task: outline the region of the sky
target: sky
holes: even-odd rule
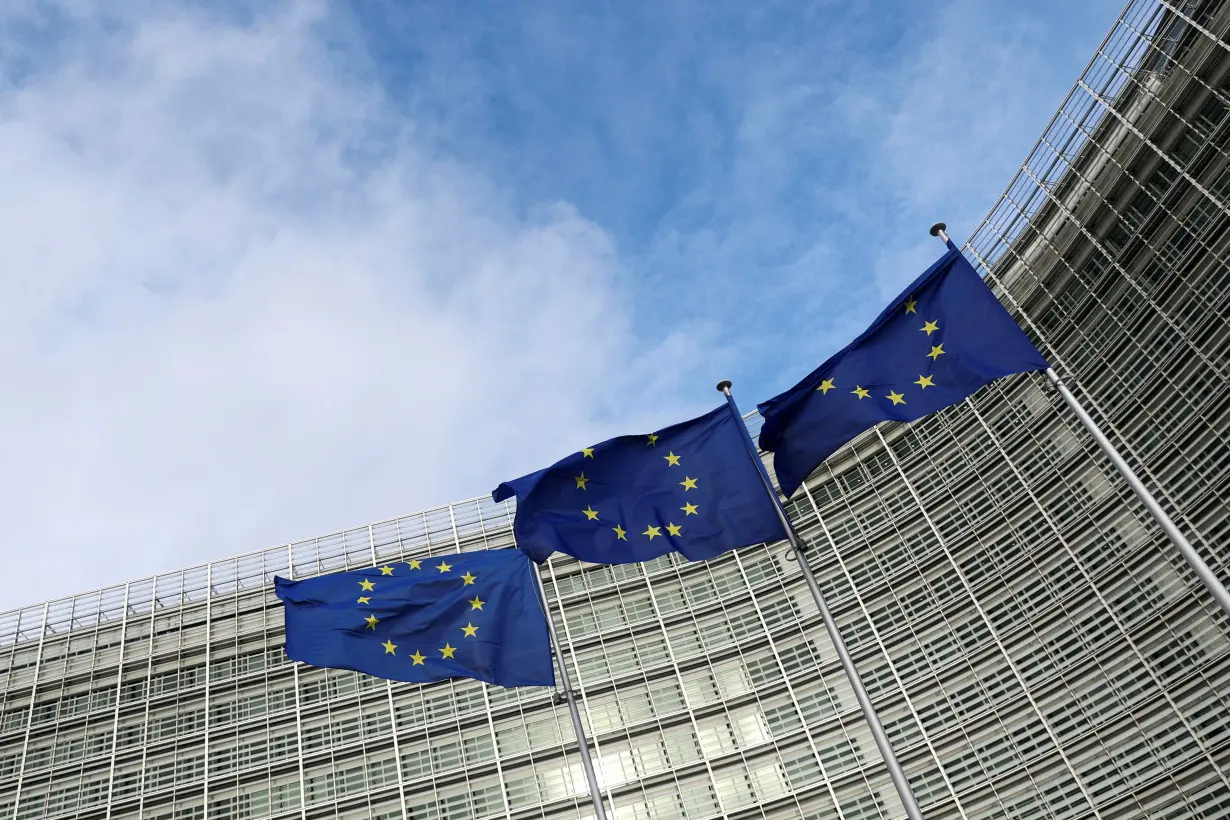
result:
[[[1106,0],[846,0],[842,2],[266,2],[11,0],[0,4],[0,480],[1,611],[472,497],[597,441],[681,421],[717,406],[716,381],[728,377],[744,412],[792,384],[845,344],[942,250],[926,230],[938,219],[962,242],[1014,174],[1122,6]]]

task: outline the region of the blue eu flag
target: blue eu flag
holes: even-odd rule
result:
[[[724,405],[706,415],[649,434],[618,437],[581,450],[540,471],[499,485],[492,495],[497,502],[515,496],[517,500],[514,530],[519,548],[539,563],[558,551],[591,563],[614,564],[648,561],[675,550],[691,560],[705,560],[738,547],[786,538],[775,507],[749,452],[741,420]]]
[[[320,667],[350,669],[386,679],[421,683],[459,677],[473,678],[506,687],[555,685],[547,623],[538,596],[534,565],[515,549],[474,552],[388,563],[384,566],[293,581],[275,577],[275,593],[285,604],[286,654],[292,659]]]
[[[789,390],[757,406],[764,419],[759,441],[761,449],[775,453],[774,465],[782,492],[788,497],[822,461],[859,433],[885,420],[911,421],[958,402],[994,380],[1014,373],[1046,369],[1049,365],[951,241],[947,252],[891,303],[859,337]]]

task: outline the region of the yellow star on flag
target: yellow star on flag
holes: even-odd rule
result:
[[[467,571],[462,577],[463,585],[472,585],[477,578]]]
[[[928,357],[934,360],[945,353],[946,351],[943,350],[943,343],[932,347]]]
[[[868,390],[860,386],[856,386],[856,389],[851,393],[857,396],[859,400],[869,397],[870,393]]]
[[[669,466],[680,466],[680,457],[675,455],[672,451],[666,456],[664,457],[667,462]]]
[[[471,604],[472,610],[482,610],[484,603],[485,603],[476,596],[476,598],[468,602]]]
[[[934,386],[933,378],[929,376],[920,375],[919,379],[913,383],[924,389],[930,386]]]
[[[598,511],[592,509],[592,505],[587,505],[586,509],[581,511],[586,515],[587,520],[598,520]]]
[[[912,313],[916,313],[916,300],[910,299],[905,302],[905,313],[908,314]]]
[[[443,659],[447,659],[454,658],[455,648],[446,642],[445,647],[441,648],[442,656]]]
[[[370,604],[370,600],[371,600],[369,596],[360,596],[357,601],[357,603],[362,604]]]
[[[697,489],[697,479],[685,476],[685,480],[679,483],[687,490]]]
[[[680,509],[685,512],[685,516],[698,514],[698,506],[694,504],[689,503]]]
[[[822,383],[816,389],[826,395],[828,391],[835,388],[833,379],[829,378],[822,381]]]
[[[652,541],[654,537],[660,536],[660,527],[648,526],[646,531],[641,534],[648,536],[649,540]]]
[[[421,655],[417,650],[411,657],[414,665],[423,665],[426,658],[426,656]]]
[[[396,645],[391,642],[391,640],[386,640],[382,645],[384,646],[386,654],[395,654]]]
[[[594,458],[594,448],[582,448],[583,458]]]
[[[584,490],[586,489],[586,485],[589,480],[583,472],[578,476],[573,478],[577,484],[577,488]]]
[[[374,588],[374,582],[364,579],[359,582],[361,587],[365,591],[372,591]]]
[[[374,630],[379,620],[373,615],[369,615],[365,620],[367,624],[367,628]]]
[[[886,398],[890,399],[894,406],[900,404],[905,404],[903,394],[898,393],[891,391]]]
[[[666,527],[669,535],[673,536],[677,536],[681,535],[682,528],[680,525],[676,525],[670,522]]]
[[[408,563],[411,570],[416,570],[421,568],[421,561],[417,559],[411,559]]]
[[[920,330],[926,332],[929,337],[932,332],[936,331],[939,329],[936,321],[927,321],[924,325]]]
[[[442,574],[451,570],[451,565],[447,564],[448,563],[442,561],[437,567],[437,568]]]
[[[626,532],[621,526],[617,525],[613,529],[617,537],[617,540],[622,540],[627,541]]]
[[[476,637],[476,633],[479,627],[475,626],[469,621],[466,626],[461,628],[466,638],[467,637]]]
[[[393,568],[387,565],[380,567],[382,575],[390,576],[393,575]]]
[[[659,436],[655,434],[648,434],[647,439],[647,446],[656,446]]]

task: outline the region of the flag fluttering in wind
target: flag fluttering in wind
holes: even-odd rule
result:
[[[756,466],[748,457],[741,422],[724,405],[703,416],[647,434],[623,436],[586,447],[547,468],[499,485],[492,493],[496,501],[517,497],[514,531],[518,547],[539,563],[555,552],[564,552],[587,562],[613,564],[648,561],[674,550],[691,560],[706,560],[735,548],[785,538],[785,533]]]
[[[318,667],[350,669],[390,680],[420,682],[467,677],[507,687],[555,685],[547,623],[538,594],[534,565],[517,550],[507,549],[454,554],[389,563],[383,566],[298,580],[275,579],[275,592],[285,605],[287,656]]]
[[[947,252],[893,301],[861,336],[787,391],[757,406],[764,419],[759,441],[760,448],[774,453],[774,465],[781,491],[788,497],[821,462],[857,434],[885,420],[912,421],[958,402],[994,380],[1015,373],[1047,369],[1048,363],[951,241]]]

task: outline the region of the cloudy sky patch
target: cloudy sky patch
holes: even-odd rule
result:
[[[258,12],[186,3],[115,4],[70,1],[4,3],[0,18],[0,416],[5,436],[0,511],[6,530],[0,608],[8,608],[470,497],[603,437],[657,427],[715,407],[714,382],[729,376],[745,409],[788,385],[841,345],[940,251],[925,229],[940,218],[962,239],[1005,184],[1119,10],[1112,2],[916,3],[400,4],[267,3]]]

